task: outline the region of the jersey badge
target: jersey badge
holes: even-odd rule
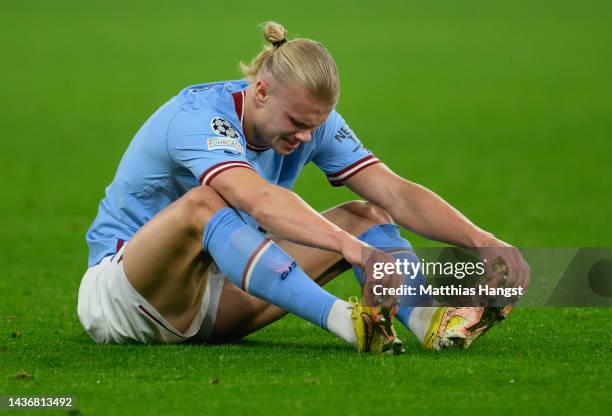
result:
[[[244,154],[244,149],[241,143],[237,140],[232,138],[222,137],[213,137],[207,139],[207,146],[209,151],[222,149],[224,150],[228,150],[233,153]]]
[[[214,117],[211,121],[211,127],[214,132],[219,135],[233,139],[237,139],[239,136],[237,130],[228,122],[224,119],[220,117]]]

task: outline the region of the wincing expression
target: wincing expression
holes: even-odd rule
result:
[[[310,97],[304,89],[298,86],[275,85],[271,87],[267,82],[263,81],[266,85],[259,85],[259,80],[256,86],[256,106],[258,106],[257,116],[254,125],[255,140],[257,144],[272,147],[278,154],[289,155],[303,143],[310,142],[313,131],[325,121],[334,105],[324,104]]]

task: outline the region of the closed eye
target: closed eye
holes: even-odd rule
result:
[[[289,115],[289,119],[294,126],[299,129],[308,130],[313,129],[314,127],[301,122],[297,120],[290,116]]]

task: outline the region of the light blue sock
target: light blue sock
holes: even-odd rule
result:
[[[405,258],[412,263],[418,263],[419,259],[408,241],[401,237],[398,226],[392,224],[382,224],[371,227],[357,238],[362,241],[367,243],[372,246],[389,253],[395,258],[403,262]],[[431,300],[428,296],[421,295],[411,296],[400,296],[398,312],[396,316],[404,326],[408,327],[409,318],[415,306]],[[420,271],[413,279],[409,275],[404,276],[403,284],[411,287],[415,287],[418,294],[420,286],[426,283],[425,277]],[[359,283],[363,287],[364,281],[364,277],[360,268],[353,266],[354,273]]]
[[[203,238],[203,249],[210,253],[220,270],[237,286],[259,298],[265,300],[321,327],[327,330],[327,321],[330,310],[337,298],[327,292],[310,279],[289,255],[269,239],[245,223],[235,210],[230,208],[223,208],[213,215],[206,227]]]

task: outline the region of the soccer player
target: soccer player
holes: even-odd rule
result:
[[[382,307],[340,300],[320,287],[351,266],[362,286],[368,282],[362,274],[365,250],[383,262],[414,255],[408,242],[401,237],[395,223],[429,238],[463,246],[478,247],[483,259],[500,259],[508,266],[508,284],[526,286],[529,277],[528,268],[519,251],[479,228],[430,190],[397,176],[363,145],[335,109],[340,91],[336,63],[321,43],[306,39],[287,40],[285,28],[270,21],[263,26],[265,38],[270,44],[244,68],[245,80],[210,83],[185,88],[150,117],[135,136],[126,151],[87,234],[90,261],[79,291],[78,312],[81,323],[97,343],[215,342],[239,339],[273,322],[290,312],[327,330],[364,351],[402,352],[402,346],[393,329],[394,315],[429,348],[464,347],[503,316],[491,315],[486,308],[419,307],[414,304],[392,308],[393,299],[385,296]],[[320,168],[333,186],[346,185],[366,201],[348,201],[319,214],[290,190],[303,167],[311,161]],[[382,251],[387,247],[396,248],[391,254]],[[384,283],[390,287],[397,284],[388,279]]]

